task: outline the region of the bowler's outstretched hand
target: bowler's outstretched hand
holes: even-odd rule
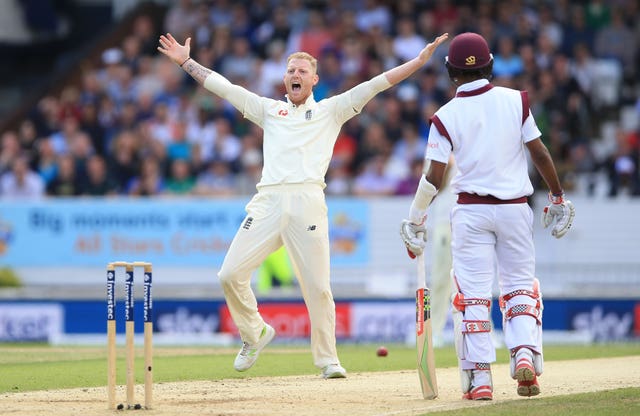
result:
[[[434,41],[426,45],[426,47],[421,51],[419,55],[419,59],[425,64],[430,58],[439,45],[446,41],[448,38],[448,33],[444,33],[436,38]]]
[[[184,45],[181,45],[169,32],[165,35],[161,35],[159,39],[160,46],[156,49],[171,59],[175,63],[178,65],[182,65],[190,56],[190,45],[191,37],[187,38]]]

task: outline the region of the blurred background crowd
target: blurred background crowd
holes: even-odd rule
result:
[[[304,50],[318,58],[320,80],[314,91],[316,101],[337,94],[413,57],[438,34],[474,31],[486,37],[494,56],[494,84],[528,91],[533,114],[558,167],[565,190],[599,197],[640,196],[640,133],[639,126],[640,8],[638,0],[543,1],[355,0],[289,0],[217,1],[179,0],[153,3],[153,8],[133,7],[129,16],[112,23],[119,26],[77,58],[74,73],[41,93],[25,111],[14,113],[0,133],[0,195],[1,199],[52,196],[128,195],[132,196],[173,195],[231,196],[253,194],[262,169],[262,131],[224,101],[205,90],[156,50],[159,33],[170,32],[180,42],[191,36],[191,56],[201,64],[261,95],[283,100],[282,80],[289,52]],[[326,179],[328,195],[412,195],[418,182],[429,129],[427,119],[456,93],[444,67],[448,44],[444,44],[424,68],[403,83],[377,96],[342,129]],[[542,185],[531,171],[537,187]]]

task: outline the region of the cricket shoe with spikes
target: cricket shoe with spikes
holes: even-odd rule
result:
[[[463,393],[462,399],[471,400],[493,400],[492,387],[492,375],[489,363],[475,363],[476,369],[468,370],[461,370]]]
[[[531,352],[528,350],[522,352],[520,351],[516,355],[516,364],[513,378],[518,381],[517,390],[517,394],[520,396],[529,397],[538,395],[540,392],[540,387],[537,378],[535,369],[532,361]]]
[[[492,400],[493,397],[492,392],[492,387],[488,385],[483,385],[481,386],[473,387],[470,391],[463,394],[462,398],[468,400]]]
[[[515,378],[518,381],[517,392],[519,396],[529,397],[538,395],[540,392],[540,387],[533,366],[529,360],[525,359],[520,359],[516,365]]]
[[[243,345],[234,362],[234,369],[241,372],[247,370],[253,366],[257,360],[260,352],[272,341],[276,334],[274,328],[267,324],[265,325],[256,344],[251,344],[247,342],[243,342]]]

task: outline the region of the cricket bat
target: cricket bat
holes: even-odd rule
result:
[[[416,335],[417,357],[417,366],[422,392],[424,399],[435,399],[438,394],[434,354],[432,340],[432,336],[430,296],[430,290],[426,285],[426,278],[424,254],[416,255],[417,267],[416,311]]]

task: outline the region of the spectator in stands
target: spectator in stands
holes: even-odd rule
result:
[[[57,196],[66,197],[77,196],[81,194],[81,189],[80,178],[78,177],[76,165],[74,158],[69,154],[63,154],[58,157],[56,174],[52,181],[47,185],[46,190],[47,195],[52,196]]]
[[[353,165],[354,171],[358,171],[370,159],[377,155],[384,154],[388,154],[389,150],[391,146],[391,142],[387,136],[384,126],[381,122],[372,120],[366,127],[363,132],[362,137],[359,141]]]
[[[249,82],[247,83],[255,82],[254,75],[257,68],[257,61],[255,56],[251,50],[249,42],[245,37],[234,37],[232,40],[230,53],[222,60],[221,68],[221,72],[225,77],[237,83]]]
[[[152,196],[159,195],[164,192],[166,187],[161,168],[160,163],[157,159],[151,156],[148,156],[142,160],[141,164],[140,174],[132,178],[126,189],[128,194],[132,196]]]
[[[289,49],[305,51],[313,56],[320,57],[323,50],[331,47],[335,47],[335,40],[333,34],[326,24],[324,16],[320,11],[311,9],[308,15],[308,24],[302,31],[291,35],[289,40],[290,42]]]
[[[36,127],[31,119],[25,119],[20,122],[18,129],[18,138],[22,152],[29,158],[31,166],[33,167],[34,163],[37,159],[37,145],[38,139]]]
[[[177,120],[173,125],[171,133],[172,138],[171,142],[166,145],[166,155],[169,161],[177,160],[179,159],[188,161],[193,159],[193,146],[187,139],[187,127],[186,122],[182,120]]]
[[[353,185],[353,194],[359,196],[389,196],[394,194],[397,186],[397,181],[385,173],[385,169],[387,160],[384,155],[378,154],[367,160],[360,173],[355,177]]]
[[[400,160],[407,168],[416,159],[423,159],[427,143],[426,137],[419,136],[416,123],[404,123],[401,137],[393,146],[391,157]],[[407,171],[408,174],[409,169]]]
[[[280,40],[275,40],[266,45],[266,58],[260,66],[259,73],[259,77],[257,81],[257,93],[270,98],[282,97],[282,75],[286,70],[286,44]],[[323,77],[330,77],[330,71],[323,71]]]
[[[625,77],[637,78],[636,55],[638,52],[638,42],[632,30],[626,26],[623,14],[621,8],[613,8],[611,12],[611,22],[596,33],[594,49],[595,55],[601,58],[608,58],[615,59],[621,66]]]
[[[82,181],[81,192],[82,195],[91,196],[105,196],[117,194],[117,186],[110,176],[107,170],[107,165],[105,159],[100,155],[93,155],[88,159],[86,169],[86,177],[84,181]]]
[[[253,195],[256,191],[256,186],[262,175],[262,152],[256,148],[252,148],[243,152],[240,160],[242,169],[235,179],[235,187],[238,195]]]
[[[21,154],[21,148],[19,138],[17,132],[12,130],[10,130],[3,133],[0,139],[0,175],[1,175],[11,170],[13,161]]]
[[[242,145],[239,139],[232,131],[231,123],[227,117],[219,117],[215,119],[216,131],[216,141],[214,147],[214,157],[219,158],[230,164],[233,171],[237,172],[239,168],[238,163],[241,156]]]
[[[80,122],[80,129],[88,134],[91,141],[91,145],[95,152],[103,155],[107,153],[106,136],[106,132],[104,127],[99,123],[98,114],[97,103],[91,101],[83,104]]]
[[[196,195],[213,196],[228,196],[236,194],[236,178],[231,169],[229,163],[222,159],[214,158],[208,162],[206,169],[197,176],[194,192]],[[255,192],[255,182],[253,188],[251,192]]]
[[[19,155],[12,162],[11,170],[5,173],[0,176],[0,198],[6,200],[14,199],[31,200],[40,199],[45,193],[45,189],[44,182],[40,176],[29,168],[29,161],[27,157],[23,155]]]
[[[356,18],[356,22],[358,29],[365,33],[377,27],[384,33],[387,34],[391,32],[392,24],[392,16],[389,7],[380,0],[365,0],[362,9],[358,11]]]
[[[610,184],[609,191],[609,196],[613,197],[618,196],[620,192],[625,192],[629,195],[640,195],[640,177],[639,160],[640,152],[636,142],[629,140],[635,137],[622,129],[618,129],[616,133],[617,151],[606,162],[606,167],[609,177]]]
[[[578,5],[571,5],[570,8],[569,20],[563,27],[564,31],[563,38],[563,52],[569,56],[574,52],[577,45],[581,44],[585,45],[588,50],[593,50],[595,32],[592,28],[588,27],[585,18],[585,12],[582,6]]]
[[[77,135],[81,134],[79,120],[73,116],[68,115],[62,120],[61,129],[53,133],[50,137],[54,149],[57,154],[63,154],[68,152],[70,144],[74,140]]]
[[[261,56],[269,56],[269,45],[276,43],[280,43],[285,46],[289,40],[291,32],[292,32],[288,17],[289,13],[289,9],[281,5],[276,5],[273,10],[270,18],[259,24],[255,31],[254,30],[253,40]],[[286,56],[286,48],[284,53]]]
[[[54,179],[57,174],[58,167],[57,162],[57,155],[54,149],[51,138],[47,138],[38,139],[37,146],[37,156],[33,161],[34,168],[41,177],[43,179],[45,187]]]
[[[108,160],[109,172],[111,172],[118,187],[119,192],[128,193],[128,188],[129,184],[138,173],[139,159],[136,150],[137,150],[136,143],[138,139],[137,135],[129,130],[124,130],[115,139]]]
[[[156,55],[156,38],[157,30],[150,15],[142,14],[135,17],[132,29],[132,33],[140,42],[140,53],[144,55]]]
[[[424,175],[423,171],[424,163],[424,156],[422,156],[412,160],[410,164],[410,172],[408,176],[402,180],[398,182],[394,194],[397,195],[415,195],[420,179]]]
[[[328,195],[341,196],[348,196],[353,194],[353,176],[348,168],[348,166],[343,159],[332,159],[326,177],[326,187],[325,191]]]
[[[208,7],[203,3],[190,0],[179,0],[172,3],[166,13],[164,19],[164,29],[176,35],[176,36],[185,37],[192,33],[192,29],[197,25],[199,16],[199,10],[205,10],[204,14],[208,21]],[[195,38],[199,40],[197,35]],[[196,42],[199,46],[200,42]]]
[[[400,19],[396,22],[398,35],[393,39],[393,51],[396,57],[403,61],[411,59],[418,54],[426,42],[423,37],[416,33],[414,18],[414,16],[406,15],[400,17]]]
[[[498,39],[498,45],[497,52],[494,57],[493,74],[495,78],[499,78],[504,77],[509,78],[513,78],[521,74],[524,69],[521,57],[516,52],[516,47],[512,38],[503,36]]]
[[[531,107],[561,167],[585,171],[584,155],[600,154],[592,148],[599,144],[601,122],[617,122],[622,107],[637,101],[635,92],[640,85],[634,72],[640,64],[638,2],[568,1],[540,5],[529,2],[506,3],[441,1],[431,2],[366,0],[360,8],[349,2],[314,2],[313,7],[301,0],[290,0],[281,4],[263,0],[251,3],[213,2],[183,0],[168,4],[164,30],[192,34],[195,58],[207,67],[220,71],[224,62],[232,57],[231,47],[239,30],[246,35],[245,49],[258,68],[246,82],[266,96],[281,97],[283,93],[276,88],[266,92],[282,72],[280,59],[293,49],[304,36],[320,54],[320,81],[315,90],[316,98],[340,92],[396,64],[403,53],[418,38],[432,38],[446,27],[451,34],[471,30],[481,33],[496,50],[494,67],[496,84],[529,90]],[[181,118],[188,123],[187,138],[193,148],[190,161],[193,169],[200,169],[216,154],[213,118],[227,117],[230,131],[240,143],[237,147],[232,139],[230,149],[242,148],[248,125],[227,103],[199,89],[169,62],[157,59],[156,44],[157,35],[152,16],[134,17],[132,26],[103,50],[95,67],[83,65],[76,84],[60,85],[60,92],[45,94],[23,120],[17,120],[9,130],[15,130],[23,121],[32,123],[36,134],[19,135],[21,151],[29,153],[29,162],[47,184],[57,172],[49,136],[53,135],[57,153],[65,152],[67,115],[79,121],[78,130],[89,135],[94,151],[103,155],[122,193],[139,168],[134,163],[148,153],[164,164],[175,120]],[[384,123],[388,141],[399,140],[402,125],[415,118],[421,136],[428,134],[428,124],[423,121],[433,105],[440,106],[454,93],[440,65],[429,65],[408,81],[418,86],[417,102],[394,94],[379,95],[360,114],[342,127],[359,145],[358,163],[367,161],[368,145],[364,139],[371,123]],[[518,47],[510,54],[523,62],[518,76],[500,77],[498,40],[505,35]],[[231,167],[239,182],[251,183],[256,165],[243,163],[238,153]],[[563,75],[567,66],[582,95],[581,99],[564,86]],[[626,70],[624,79],[604,72],[611,57]],[[121,135],[135,134],[134,149],[125,151],[116,143]],[[352,182],[355,171],[350,163],[343,172],[335,172]],[[435,63],[443,61],[447,48],[439,48],[431,59]],[[614,148],[599,159],[613,161],[620,151]],[[612,163],[598,165],[610,175]],[[165,112],[166,120],[158,120],[156,111]],[[411,91],[411,87],[397,89],[397,93]],[[153,126],[151,133],[145,122],[150,119]],[[589,118],[587,129],[582,120]]]
[[[195,179],[191,171],[191,167],[188,160],[183,158],[178,158],[176,159],[170,160],[169,173],[164,189],[165,193],[173,195],[187,195],[192,193],[195,187],[196,183]]]

